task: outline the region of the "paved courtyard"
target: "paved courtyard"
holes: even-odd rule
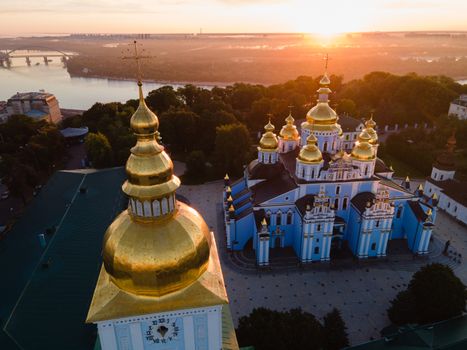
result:
[[[352,263],[348,266],[342,268],[318,264],[306,269],[278,270],[262,272],[255,270],[243,270],[234,265],[227,254],[225,247],[224,231],[220,217],[220,208],[223,184],[219,181],[198,186],[182,186],[177,192],[188,198],[193,206],[203,215],[208,225],[215,232],[225,280],[235,324],[241,316],[249,314],[253,308],[263,306],[271,309],[282,310],[298,307],[310,312],[320,319],[335,306],[340,310],[348,328],[350,339],[353,345],[373,339],[380,338],[379,331],[390,323],[385,312],[396,294],[407,287],[413,273],[421,266],[432,261],[438,261],[446,263],[453,267],[457,275],[467,284],[467,268],[457,255],[467,255],[467,229],[455,222],[441,211],[436,222],[434,253],[427,259],[416,259],[408,258],[399,260],[377,261],[369,261],[363,264]],[[448,238],[451,242],[451,257],[441,256],[441,249]]]

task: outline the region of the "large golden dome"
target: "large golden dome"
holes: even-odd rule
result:
[[[363,130],[360,134],[356,143],[351,153],[351,157],[355,159],[360,160],[367,161],[375,159],[376,155],[374,148],[369,142],[371,138],[367,131]]]
[[[294,119],[290,113],[288,117],[285,119],[286,123],[282,128],[279,135],[283,139],[289,141],[287,140],[292,140],[297,141],[299,138],[299,133],[295,125],[294,124]]]
[[[267,123],[264,128],[266,131],[262,136],[260,140],[259,145],[260,149],[265,150],[276,150],[278,146],[278,141],[277,136],[273,132],[275,128],[269,119],[268,125]]]
[[[319,163],[323,160],[321,150],[316,146],[317,140],[316,136],[313,133],[308,136],[307,140],[307,144],[301,149],[298,156],[298,160],[299,160],[306,163]]]
[[[131,293],[140,295],[159,296],[182,289],[197,280],[206,269],[209,261],[210,243],[209,229],[200,214],[185,204],[178,201],[175,213],[171,217],[150,222],[141,222],[134,220],[128,210],[121,213],[109,227],[104,237],[103,256],[104,266],[112,282],[121,289]]]

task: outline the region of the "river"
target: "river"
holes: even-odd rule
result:
[[[31,58],[32,63],[31,66],[27,66],[24,58],[13,59],[13,64],[10,69],[0,68],[0,100],[6,100],[17,92],[37,91],[42,89],[55,95],[59,101],[61,108],[77,109],[85,110],[89,108],[96,102],[113,102],[115,101],[124,102],[130,99],[137,98],[137,87],[134,81],[103,79],[105,78],[91,78],[71,77],[60,61],[60,57],[53,57],[49,65],[45,65],[42,58]],[[184,85],[182,84],[173,84],[145,83],[144,88],[145,94],[164,85],[171,85],[176,88]],[[467,80],[460,80],[459,83],[463,84],[467,84]],[[203,86],[207,88],[211,87]]]
[[[57,97],[61,108],[76,109],[85,110],[89,108],[96,102],[113,102],[115,101],[124,102],[130,99],[135,99],[138,95],[136,83],[134,81],[114,80],[99,78],[89,78],[71,77],[60,61],[60,57],[52,57],[49,64],[45,65],[42,58],[31,58],[31,66],[27,66],[24,58],[17,58],[12,60],[12,67],[8,69],[0,67],[0,100],[6,100],[17,92],[37,91],[42,89],[53,94]],[[144,90],[146,94],[150,91],[165,85],[171,85],[176,88],[184,85],[182,84],[172,84],[144,83]]]

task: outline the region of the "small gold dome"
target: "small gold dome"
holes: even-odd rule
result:
[[[139,95],[139,105],[137,109],[134,113],[130,120],[130,125],[136,134],[151,134],[156,132],[159,126],[159,122],[157,116],[149,108],[146,104],[144,98],[142,91],[142,83],[138,81]]]
[[[298,157],[299,160],[306,163],[319,163],[323,161],[322,154],[318,147],[316,146],[317,140],[316,136],[313,133],[308,136],[307,140],[307,144],[301,149],[299,154]]]
[[[108,228],[104,238],[103,253],[104,266],[112,281],[121,289],[134,294],[153,296],[160,296],[182,289],[197,280],[206,269],[208,264],[211,244],[209,230],[200,214],[182,202],[178,202],[176,212],[170,218],[144,223],[133,220],[128,210],[121,213]]]
[[[299,133],[295,125],[294,124],[294,119],[290,113],[289,116],[285,119],[286,123],[282,128],[279,135],[282,139],[287,140],[293,140],[295,141],[299,139]]]
[[[377,133],[375,129],[376,124],[373,119],[373,115],[371,115],[370,119],[368,119],[365,123],[365,128],[370,137],[369,143],[373,145],[379,144],[378,143],[378,137]]]
[[[367,131],[363,130],[360,134],[356,143],[351,153],[351,157],[358,160],[362,160],[366,161],[375,159],[376,155],[373,146],[369,142],[371,138]]]
[[[329,85],[331,82],[326,72],[321,79],[320,82],[321,85]]]
[[[278,146],[278,141],[277,136],[273,132],[275,128],[269,119],[268,125],[267,123],[264,128],[266,131],[262,136],[259,143],[259,148],[263,150],[276,150]]]

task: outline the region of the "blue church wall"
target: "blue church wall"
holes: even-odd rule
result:
[[[295,211],[293,221],[294,223],[292,231],[293,238],[293,242],[292,246],[297,256],[301,256],[301,252],[302,228],[302,219],[300,215],[296,212]]]
[[[405,230],[407,237],[407,243],[410,250],[414,252],[414,248],[418,247],[419,241],[421,237],[421,231],[423,227],[421,222],[419,222],[417,218],[411,209],[406,205],[404,209],[405,211],[403,219],[404,230]]]
[[[236,221],[234,226],[231,232],[231,238],[232,242],[237,241],[235,244],[232,244],[232,248],[235,250],[240,250],[244,249],[245,245],[250,238],[256,233],[256,228],[254,220],[254,214],[250,214]]]
[[[359,234],[360,236],[361,217],[358,211],[351,205],[348,228],[345,235],[344,234],[344,239],[348,240],[349,246],[355,256],[358,252]]]
[[[381,233],[379,229],[378,228],[374,228],[371,234],[369,247],[368,252],[368,256],[371,257],[376,257],[377,255],[378,247],[381,235]]]
[[[321,257],[323,246],[323,241],[324,243],[323,237],[323,233],[315,232],[314,237],[313,247],[312,256],[312,260],[317,260],[319,261]]]
[[[410,210],[406,204],[406,200],[400,200],[398,201],[394,201],[395,212],[392,224],[392,230],[391,234],[390,239],[401,239],[405,238],[405,233],[406,235],[404,221],[407,220],[405,214],[406,211]]]

